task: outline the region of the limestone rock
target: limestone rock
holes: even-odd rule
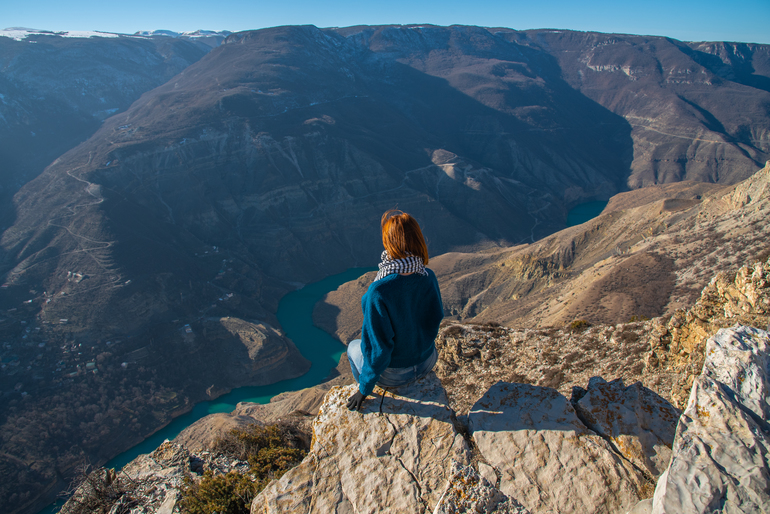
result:
[[[686,405],[693,382],[700,375],[704,362],[706,341],[719,330],[739,323],[746,326],[764,327],[770,325],[770,259],[743,266],[734,275],[718,272],[703,290],[700,298],[693,307],[686,311],[679,311],[672,316],[667,325],[667,333],[660,338],[660,344],[652,347],[652,358],[657,364],[647,368],[653,368],[662,365],[670,372],[679,373],[680,377],[672,390],[672,403],[680,408]]]
[[[628,514],[651,514],[652,508],[652,499],[645,499],[640,502],[629,511]]]
[[[129,463],[119,473],[112,469],[99,468],[88,476],[62,508],[60,512],[64,514],[81,514],[85,512],[130,512],[134,514],[173,514],[186,476],[197,482],[206,471],[210,471],[216,476],[230,472],[245,473],[250,469],[248,463],[208,452],[192,453],[182,445],[166,441],[151,453],[141,455]]]
[[[706,360],[704,364],[703,375],[722,383],[735,393],[734,399],[743,407],[750,410],[759,418],[765,421],[770,420],[770,333],[743,325],[730,329],[722,329],[713,337],[709,339],[706,345]]]
[[[501,492],[492,484],[478,473],[470,466],[462,466],[452,463],[452,473],[448,481],[447,486],[433,514],[462,514],[467,512],[482,514],[530,514],[527,510],[514,499],[507,496]]]
[[[553,389],[520,384],[498,382],[473,407],[468,417],[474,441],[483,456],[501,475],[500,490],[507,495],[516,498],[532,513],[557,512],[563,514],[593,512],[619,512],[630,509],[652,492],[652,485],[639,471],[613,451],[609,444],[581,423],[568,400]]]
[[[255,499],[251,508],[252,514],[307,512],[340,513],[344,512],[371,513],[387,511],[421,513],[434,509],[450,473],[449,462],[454,460],[465,464],[467,449],[462,436],[455,430],[445,391],[434,374],[430,373],[426,378],[387,394],[380,406],[381,397],[375,396],[367,399],[361,412],[351,412],[345,406],[346,401],[356,390],[356,385],[332,388],[326,397],[313,426],[313,440],[310,452],[300,465],[289,471],[279,480],[271,482]]]
[[[669,513],[703,513],[720,512],[731,513],[766,512],[770,501],[770,427],[768,423],[767,399],[770,334],[761,330],[743,327],[722,330],[708,341],[703,375],[695,380],[686,409],[681,417],[675,438],[671,465],[659,480],[653,500],[652,512],[656,514]]]
[[[639,468],[647,470],[654,477],[660,476],[669,464],[675,431],[680,412],[667,401],[638,382],[626,387],[620,379],[607,382],[599,377],[593,377],[589,383],[587,393],[574,405],[578,415],[590,428],[610,441],[621,454]]]

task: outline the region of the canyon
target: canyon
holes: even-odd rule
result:
[[[727,270],[762,253],[767,234],[756,191],[725,193],[760,170],[768,157],[770,58],[767,45],[680,42],[666,38],[562,31],[527,31],[474,27],[393,26],[322,29],[305,25],[231,34],[218,45],[163,37],[59,40],[50,35],[33,36],[36,43],[3,39],[3,81],[52,85],[45,91],[3,97],[8,134],[22,134],[23,119],[11,107],[21,105],[45,126],[42,98],[60,91],[86,91],[83,105],[61,95],[63,125],[80,115],[83,127],[24,165],[10,166],[9,188],[16,191],[0,242],[2,330],[4,341],[2,474],[20,477],[1,498],[17,512],[27,511],[56,489],[84,456],[100,464],[199,402],[241,385],[300,374],[306,366],[283,335],[275,314],[280,298],[297,287],[355,266],[374,265],[380,252],[378,219],[383,210],[396,206],[417,216],[428,238],[449,316],[459,320],[545,330],[582,318],[596,325],[669,315],[695,301],[715,270]],[[110,74],[94,80],[94,87],[59,85],[27,61],[30,52],[103,52],[118,45],[130,57],[132,44],[142,48],[141,85],[100,102]],[[353,314],[331,301],[319,324],[345,341],[357,329]],[[607,200],[617,194],[597,220],[563,231],[567,210],[584,201]],[[37,145],[30,138],[9,147],[6,163],[17,162]],[[94,114],[101,103],[117,109],[112,116]]]
[[[240,464],[223,462],[211,450],[217,440],[234,428],[258,424],[287,423],[305,432],[310,454],[296,467],[270,484],[252,501],[251,512],[377,512],[388,508],[403,512],[583,512],[714,512],[759,512],[767,500],[766,460],[768,332],[754,327],[770,327],[770,251],[763,236],[761,245],[745,244],[744,266],[711,266],[710,278],[695,303],[655,318],[609,323],[574,323],[561,327],[515,328],[493,322],[444,320],[436,343],[440,356],[433,373],[412,385],[392,391],[376,390],[361,413],[348,411],[343,404],[356,388],[344,358],[335,378],[313,388],[281,395],[265,406],[241,402],[233,413],[206,416],[151,455],[140,457],[124,470],[124,480],[154,491],[139,508],[143,512],[172,512],[178,501],[183,476],[199,481],[202,471],[192,469],[189,463],[205,460],[204,468],[222,477]],[[757,226],[751,219],[764,219],[770,204],[769,166],[745,181],[698,202],[690,202],[679,222],[697,219],[695,234]],[[316,307],[315,317],[323,319],[342,291],[359,299],[369,275],[341,286]],[[665,203],[659,192],[627,203],[631,216]],[[618,265],[651,248],[643,246],[609,258]],[[587,231],[613,217],[614,209],[583,225]],[[340,319],[355,318],[355,308],[338,303]],[[690,243],[683,240],[662,247],[679,252]],[[693,489],[692,476],[697,476],[702,487]],[[550,237],[557,240],[572,231],[568,230]],[[705,266],[709,255],[700,255]]]

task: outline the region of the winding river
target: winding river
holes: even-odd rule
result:
[[[105,467],[119,469],[139,455],[152,452],[166,439],[173,439],[184,429],[196,421],[210,414],[232,412],[239,402],[267,403],[275,396],[281,393],[311,387],[322,382],[337,365],[345,348],[338,340],[313,325],[312,314],[315,305],[325,294],[336,289],[341,285],[377,268],[351,268],[342,273],[328,277],[285,295],[280,302],[277,313],[278,320],[285,333],[295,344],[304,357],[312,363],[309,371],[302,376],[263,386],[250,386],[238,388],[214,400],[196,404],[191,411],[176,418],[166,426],[140,443],[106,463]],[[62,503],[58,502],[39,512],[39,514],[51,514],[59,511]]]
[[[140,443],[106,463],[105,467],[119,469],[139,455],[152,452],[166,439],[172,439],[188,426],[209,414],[232,412],[239,402],[267,403],[278,394],[314,386],[322,382],[337,365],[344,349],[340,342],[312,324],[312,312],[315,305],[325,294],[336,289],[341,285],[377,268],[351,268],[342,273],[331,276],[285,295],[279,303],[277,318],[286,335],[293,341],[299,350],[312,364],[310,370],[302,376],[263,386],[250,386],[238,388],[214,400],[196,404],[191,411],[176,418],[169,424]],[[572,226],[585,222],[599,215],[608,202],[595,201],[576,206],[568,213],[567,225]],[[58,502],[37,514],[52,514],[58,512],[62,504]]]

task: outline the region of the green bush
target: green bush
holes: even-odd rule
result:
[[[250,466],[249,472],[245,474],[231,472],[225,475],[214,476],[210,471],[206,472],[200,482],[196,484],[189,476],[185,482],[180,503],[183,512],[191,514],[248,514],[252,500],[272,479],[279,478],[287,471],[301,462],[307,452],[297,434],[287,427],[250,425],[246,430],[233,429],[225,436],[215,441],[214,449],[232,458],[248,461]]]
[[[252,500],[266,484],[252,479],[248,475],[231,472],[225,475],[213,476],[210,470],[206,472],[198,485],[188,477],[185,482],[180,503],[182,511],[189,514],[248,514]]]

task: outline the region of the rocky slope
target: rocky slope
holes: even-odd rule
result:
[[[738,324],[767,326],[770,322],[770,259],[744,266],[733,274],[717,273],[696,304],[671,316],[635,323],[543,330],[524,330],[492,325],[445,324],[438,338],[439,359],[434,373],[412,386],[389,392],[380,391],[366,402],[363,413],[351,413],[343,405],[356,386],[339,384],[352,381],[342,359],[337,379],[311,389],[282,395],[266,406],[240,404],[234,413],[209,416],[191,427],[174,442],[201,452],[228,429],[257,422],[290,422],[313,433],[310,453],[303,463],[267,487],[254,501],[251,512],[378,511],[397,504],[402,512],[460,512],[471,507],[480,512],[653,512],[757,511],[770,483],[764,470],[769,466],[764,450],[768,436],[767,372],[770,333],[754,328],[721,328]],[[169,477],[184,475],[186,461],[161,472],[141,458],[131,465],[142,467],[145,478],[157,486],[145,512],[159,512],[156,506],[167,501],[166,512],[173,512],[179,488]],[[710,453],[712,460],[699,458],[693,448],[719,447]],[[694,495],[690,476],[697,475],[705,486]]]
[[[625,388],[619,380],[608,382],[599,377],[592,378],[587,389],[569,399],[550,388],[500,381],[490,386],[471,408],[468,427],[458,426],[440,381],[433,373],[412,385],[388,392],[378,389],[361,412],[349,412],[343,405],[356,386],[335,386],[328,392],[313,423],[310,453],[299,465],[271,483],[252,501],[251,514],[275,512],[360,512],[509,513],[572,512],[664,513],[761,512],[768,500],[768,437],[767,371],[770,332],[738,325],[707,339],[705,364],[682,414],[639,383]],[[151,455],[139,457],[116,476],[114,471],[103,472],[110,482],[135,484],[121,493],[119,504],[143,494],[131,512],[171,514],[180,510],[177,504],[183,476],[195,480],[205,466],[216,474],[238,469],[238,464],[207,453],[191,453],[178,444],[166,443]],[[86,484],[75,495],[81,502],[93,495]],[[695,476],[700,487],[692,487]]]
[[[704,364],[706,339],[721,328],[740,323],[763,327],[770,325],[770,261],[746,266],[731,274],[719,271],[693,306],[665,317],[629,323],[558,328],[518,329],[493,324],[464,324],[449,320],[443,326],[437,341],[440,357],[435,372],[445,391],[445,403],[453,413],[451,425],[459,435],[480,431],[477,412],[479,399],[491,394],[484,402],[501,402],[511,394],[520,399],[514,404],[502,403],[491,410],[511,413],[511,419],[521,419],[520,411],[534,416],[535,408],[521,403],[521,398],[539,398],[537,405],[560,402],[564,411],[542,411],[537,423],[551,426],[553,419],[567,419],[582,434],[594,434],[606,443],[609,453],[580,456],[581,448],[568,449],[559,438],[567,425],[543,435],[549,443],[537,452],[541,459],[552,460],[551,452],[574,454],[574,474],[586,462],[603,462],[612,473],[626,477],[599,496],[607,499],[606,510],[615,512],[652,495],[653,486],[670,461],[676,421]],[[267,405],[240,404],[234,413],[214,415],[195,424],[179,437],[179,442],[196,451],[208,448],[214,439],[228,429],[253,423],[290,419],[310,432],[312,421],[331,386],[351,381],[343,358],[338,379],[319,387],[283,395]],[[482,494],[494,504],[524,505],[535,510],[550,508],[575,496],[566,489],[563,497],[544,495],[550,480],[547,473],[535,481],[535,493],[514,492],[522,485],[498,480],[507,460],[487,449],[487,456],[473,454],[463,463],[475,463],[474,473],[482,473],[491,489]],[[761,182],[748,182],[728,190],[711,202],[724,208],[725,197],[732,200],[732,209],[757,206],[763,196]],[[500,441],[494,437],[486,444],[531,454],[528,439],[518,436]],[[305,502],[303,489],[296,484],[265,504],[286,501]],[[519,465],[505,473],[535,477],[537,465],[518,458]],[[577,497],[570,508],[587,508],[597,497]],[[467,476],[458,470],[442,469],[435,480],[448,480],[450,476]],[[414,501],[432,508],[439,504],[438,498],[428,497]],[[622,472],[615,469],[618,459],[631,467]],[[327,499],[345,506],[352,497]],[[723,218],[713,217],[714,224],[726,223]],[[514,426],[511,433],[518,434],[522,427]],[[336,426],[343,421],[335,418],[330,423]],[[728,208],[729,217],[740,217]],[[490,464],[499,471],[490,475]],[[422,487],[419,481],[406,487]],[[467,483],[455,483],[448,491]],[[501,389],[496,384],[510,384]],[[483,446],[478,442],[471,449]]]
[[[447,314],[456,319],[477,322],[491,321],[511,326],[534,328],[561,327],[574,320],[583,319],[591,323],[617,323],[663,315],[670,316],[678,309],[692,304],[715,273],[735,267],[744,260],[767,257],[770,250],[770,226],[765,222],[770,214],[770,168],[770,164],[736,186],[724,187],[689,182],[623,193],[614,197],[600,216],[581,225],[566,229],[533,244],[475,253],[448,253],[432,259],[430,266],[437,273]],[[325,303],[316,308],[315,323],[347,342],[357,334],[362,320],[358,301],[370,282],[371,277],[363,277],[328,295]]]
[[[631,188],[683,180],[732,183],[746,178],[768,159],[768,125],[756,122],[755,112],[767,112],[763,100],[755,101],[746,96],[747,91],[770,91],[770,49],[765,45],[718,42],[681,42],[668,38],[637,36],[624,36],[563,31],[527,31],[527,39],[534,46],[544,49],[558,61],[565,81],[577,90],[624,119],[631,128],[630,136],[633,141],[633,159],[628,183]]]
[[[7,227],[14,221],[8,218],[12,195],[58,157],[87,139],[97,131],[103,121],[116,113],[124,111],[144,93],[162,84],[205,55],[212,47],[203,39],[162,37],[149,34],[140,37],[105,33],[56,33],[23,29],[0,30],[0,164],[0,202],[2,206],[2,226]]]
[[[110,325],[132,329],[147,323],[148,314],[166,310],[176,318],[192,309],[175,295],[187,283],[194,299],[209,295],[202,285],[220,270],[219,262],[201,262],[193,257],[207,246],[222,248],[236,262],[252,286],[238,291],[270,311],[291,282],[306,282],[377,258],[376,218],[393,204],[416,214],[430,234],[433,253],[530,241],[561,228],[567,208],[584,199],[605,198],[627,188],[635,151],[629,112],[662,116],[685,105],[693,115],[676,117],[694,136],[717,137],[703,127],[723,127],[724,146],[737,150],[724,159],[691,158],[701,171],[641,180],[637,185],[691,178],[732,183],[751,174],[764,159],[766,92],[737,71],[733,82],[700,65],[682,46],[661,38],[660,47],[631,37],[540,33],[466,27],[363,27],[323,31],[312,27],[285,27],[232,35],[219,47],[174,80],[148,94],[125,113],[110,118],[90,140],[62,158],[17,197],[18,213],[14,225],[2,237],[9,283],[33,283],[60,293],[65,271],[86,273],[99,294],[85,306],[61,297],[47,307],[52,318],[67,318],[73,330]],[[693,71],[706,82],[671,81],[645,68],[626,84],[600,77],[618,75],[592,63],[616,59],[621,70],[634,55],[656,69]],[[766,48],[758,46],[743,60],[762,78]],[[747,97],[745,109],[716,109],[717,102]],[[646,99],[624,104],[627,111],[612,112],[621,101],[609,92]],[[576,47],[579,65],[563,57],[569,41]],[[685,159],[692,148],[673,145],[677,159]],[[160,304],[152,301],[167,289],[173,292]],[[737,112],[752,113],[750,120],[730,118]],[[587,95],[605,87],[607,92],[595,99]],[[577,65],[585,83],[573,82]],[[681,129],[660,142],[679,140]],[[150,308],[132,302],[139,294]],[[132,279],[132,295],[121,286]],[[745,140],[743,126],[755,134]],[[48,258],[54,252],[67,258]]]

